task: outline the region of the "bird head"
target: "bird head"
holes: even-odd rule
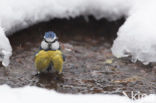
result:
[[[44,40],[49,43],[53,43],[53,42],[57,41],[57,37],[55,33],[51,31],[47,32],[45,32],[44,39]]]

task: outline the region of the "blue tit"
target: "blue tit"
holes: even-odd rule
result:
[[[40,48],[44,50],[58,50],[60,47],[58,40],[58,39],[55,33],[51,31],[47,32],[46,31],[42,42],[41,43],[41,47]]]
[[[39,73],[42,72],[43,72],[47,71],[49,67],[52,69],[53,69],[60,74],[61,74],[63,69],[63,65],[64,61],[62,52],[59,50],[57,50],[53,51],[55,50],[51,50],[45,51],[46,50],[42,50],[38,52],[35,57],[35,64],[36,68]]]

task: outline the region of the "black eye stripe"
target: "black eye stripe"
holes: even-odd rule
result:
[[[49,43],[53,43],[57,41],[58,41],[57,37],[54,41],[50,42],[46,41],[46,39],[44,39],[45,42]]]
[[[52,43],[56,42],[57,41],[59,40],[57,39],[55,39]]]

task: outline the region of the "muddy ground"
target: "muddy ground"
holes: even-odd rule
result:
[[[10,40],[13,47],[13,55],[11,58],[11,63],[8,68],[0,67],[0,84],[7,84],[13,87],[22,87],[28,85],[36,86],[49,89],[53,89],[59,92],[64,93],[99,93],[120,94],[124,91],[129,94],[132,91],[136,92],[139,91],[147,94],[152,93],[156,93],[156,66],[152,65],[145,66],[138,62],[136,63],[132,63],[129,58],[120,59],[116,59],[112,54],[110,49],[113,41],[116,36],[116,33],[119,27],[124,21],[123,19],[115,22],[108,22],[103,19],[97,22],[94,18],[90,17],[88,22],[84,20],[83,16],[78,18],[68,20],[62,19],[64,20],[55,19],[49,22],[45,22],[37,24],[24,30],[20,31],[16,33],[12,36],[10,36]],[[64,64],[64,69],[62,75],[50,74],[43,74],[39,76],[35,76],[36,72],[34,65],[34,56],[35,52],[37,52],[44,33],[44,32],[52,30],[57,33],[62,46],[63,52],[66,56],[66,60]]]

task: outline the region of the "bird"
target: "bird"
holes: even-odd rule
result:
[[[51,31],[47,32],[45,32],[45,34],[41,43],[39,51],[35,54],[35,66],[37,70],[38,74],[45,72],[55,71],[56,72],[60,74],[62,73],[63,69],[63,64],[65,60],[65,57],[62,52],[59,44],[58,39],[55,33]]]

